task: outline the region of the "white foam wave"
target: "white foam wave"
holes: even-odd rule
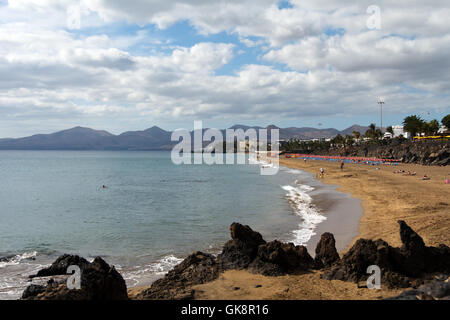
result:
[[[122,274],[125,280],[130,286],[134,286],[146,284],[149,284],[155,280],[163,276],[174,267],[184,260],[173,255],[168,255],[151,264],[142,266],[136,266],[130,269],[126,269],[118,268],[119,271],[123,271]]]
[[[297,245],[304,245],[316,234],[314,231],[318,224],[326,220],[325,216],[321,215],[320,211],[312,204],[312,197],[307,193],[315,189],[310,186],[302,185],[295,187],[289,185],[281,187],[288,192],[286,196],[294,211],[302,220],[297,230],[293,231],[295,238],[293,242]]]
[[[4,261],[0,262],[0,268],[2,268],[13,265],[16,265],[22,262],[22,261],[32,259],[36,257],[37,256],[37,252],[35,251],[31,252],[26,252],[22,254],[16,255],[9,258],[6,258]]]

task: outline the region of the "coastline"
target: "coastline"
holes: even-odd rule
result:
[[[323,194],[325,199],[328,191],[338,191],[362,204],[363,211],[355,230],[347,225],[345,221],[338,218],[343,233],[348,236],[348,230],[352,231],[352,239],[348,239],[346,246],[337,247],[341,255],[360,238],[377,239],[381,238],[396,246],[401,245],[396,220],[405,220],[410,224],[422,235],[427,245],[449,244],[448,234],[450,222],[448,215],[449,204],[445,196],[449,186],[443,183],[450,171],[445,167],[427,167],[415,165],[401,165],[397,167],[383,166],[378,169],[374,166],[346,164],[343,171],[339,170],[339,164],[322,161],[309,161],[305,164],[302,159],[280,159],[280,166],[301,170],[310,174],[313,179],[321,167],[325,168],[325,177],[317,180],[327,188]],[[257,275],[244,271],[231,270],[223,273],[216,280],[192,287],[195,292],[194,299],[378,299],[398,295],[401,290],[384,288],[380,291],[373,291],[358,287],[353,283],[321,279],[318,271],[307,272],[303,274],[271,277]],[[326,209],[336,205],[336,199],[326,199],[323,209],[328,219],[318,225],[315,237],[320,237],[323,232],[336,233],[336,229],[327,230],[327,224],[333,224],[333,214]],[[129,296],[133,299],[143,290],[149,286],[128,287]],[[418,175],[408,176],[393,173],[394,170],[416,171]],[[425,173],[432,178],[428,181],[422,181],[421,176]],[[310,243],[307,249],[314,256],[314,245]],[[346,208],[351,214],[352,208]],[[318,199],[322,204],[324,199]],[[346,211],[340,208],[340,213]],[[255,290],[261,287],[265,290]]]
[[[443,184],[450,174],[450,169],[446,167],[435,167],[407,164],[396,166],[382,166],[378,169],[374,166],[355,164],[345,164],[344,171],[340,171],[339,164],[325,161],[309,161],[305,164],[302,159],[280,159],[280,166],[303,170],[316,175],[323,166],[326,175],[321,181],[326,184],[336,186],[336,190],[349,194],[354,198],[360,199],[363,213],[359,221],[357,234],[340,253],[341,257],[359,238],[375,240],[380,238],[395,246],[401,246],[397,220],[404,220],[419,232],[427,246],[450,245],[450,218],[449,214],[450,204],[447,198],[449,185]],[[319,272],[277,277],[267,277],[253,274],[244,270],[233,270],[224,272],[216,281],[194,286],[195,299],[217,299],[221,300],[234,299],[289,299],[293,300],[302,299],[350,300],[381,299],[398,295],[403,290],[382,287],[382,290],[369,290],[365,288],[359,288],[356,284],[342,281],[321,279]],[[396,170],[416,172],[415,177],[392,173]],[[425,173],[432,179],[427,181],[420,180]]]
[[[359,238],[365,238],[374,240],[380,238],[396,246],[402,244],[396,228],[396,221],[401,219],[405,221],[414,229],[419,231],[427,245],[450,244],[450,217],[448,213],[450,209],[450,203],[447,196],[449,185],[444,184],[444,180],[450,175],[450,168],[445,167],[425,166],[410,164],[402,164],[398,166],[380,166],[378,171],[375,166],[356,164],[345,164],[343,172],[339,168],[339,164],[325,161],[309,161],[305,164],[302,159],[280,159],[280,165],[306,171],[316,175],[322,166],[325,171],[325,176],[321,181],[326,184],[337,185],[337,190],[349,194],[353,197],[361,200],[361,204],[363,208],[363,214],[359,223],[358,234],[347,246],[346,250]],[[416,176],[405,176],[401,174],[393,174],[394,170],[402,170],[416,172]],[[420,180],[425,173],[432,179],[427,181]]]

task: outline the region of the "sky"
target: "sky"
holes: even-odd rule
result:
[[[450,111],[450,6],[447,0],[348,1],[312,0],[305,1],[241,0],[216,1],[212,0],[169,1],[165,0],[0,0],[0,137],[19,137],[39,133],[48,133],[77,126],[103,129],[116,134],[130,130],[141,130],[157,125],[168,130],[180,128],[192,129],[194,120],[202,120],[204,127],[224,128],[237,124],[330,128],[344,129],[354,124],[380,123],[379,96],[384,99],[383,126],[400,124],[405,116],[415,114],[427,120],[440,119]]]

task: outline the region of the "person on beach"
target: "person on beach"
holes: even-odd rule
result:
[[[322,178],[324,177],[324,169],[322,168],[320,168],[320,173],[319,177]]]
[[[341,171],[343,171],[344,165],[344,161],[341,161],[340,168]]]

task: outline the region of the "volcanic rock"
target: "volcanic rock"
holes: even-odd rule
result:
[[[340,260],[340,258],[335,246],[335,239],[333,234],[327,232],[323,234],[322,233],[321,238],[316,247],[315,252],[315,263],[317,268],[329,267],[334,263]]]
[[[36,275],[31,275],[30,278],[39,277],[43,277],[59,275],[63,275],[67,274],[67,270],[69,266],[74,265],[79,266],[81,270],[82,270],[89,266],[89,262],[85,259],[76,255],[64,254],[56,259],[50,267],[39,270]]]
[[[139,299],[150,299],[154,300],[158,299],[170,300],[174,299],[179,300],[189,299],[193,298],[193,291],[190,287],[194,285],[200,284],[214,280],[219,277],[219,266],[216,262],[216,258],[212,255],[200,252],[196,252],[189,256],[165,275],[165,277],[154,282],[151,287],[141,292],[136,298]]]
[[[445,277],[448,279],[443,278],[434,280],[426,283],[420,286],[416,289],[403,291],[400,295],[386,299],[387,300],[446,300],[450,300],[450,288],[449,277]]]
[[[222,252],[218,257],[219,262],[223,269],[243,269],[248,267],[250,263],[254,260],[258,252],[258,247],[266,243],[260,233],[253,231],[249,226],[245,226],[238,223],[233,223],[230,227],[230,232],[232,240],[228,241],[224,246]]]
[[[333,279],[357,282],[368,280],[367,268],[371,265],[377,265],[381,270],[381,281],[389,287],[406,287],[422,283],[423,278],[432,273],[439,272],[449,273],[450,269],[450,248],[444,245],[437,247],[429,247],[425,246],[423,239],[403,221],[399,221],[402,244],[402,248],[393,248],[381,239],[375,241],[364,239],[359,239],[355,244],[344,256],[341,261],[326,269],[321,277],[329,280]]]
[[[268,276],[278,276],[288,274],[293,274],[308,270],[313,267],[314,261],[307,251],[306,247],[302,246],[296,246],[292,243],[283,243],[276,240],[259,246],[257,253],[257,255],[252,263],[247,267],[250,272],[261,274]]]
[[[81,279],[81,289],[69,289],[64,281],[59,282],[49,281],[46,287],[32,285],[25,289],[21,299],[30,300],[124,300],[128,299],[126,284],[120,273],[116,271],[114,267],[109,266],[102,258],[98,257],[91,263],[87,262],[84,258],[73,259],[73,256],[64,255],[57,259],[50,268],[41,270],[37,275],[51,273],[62,274],[62,266],[70,262],[70,265],[75,265],[76,260],[80,263]]]

